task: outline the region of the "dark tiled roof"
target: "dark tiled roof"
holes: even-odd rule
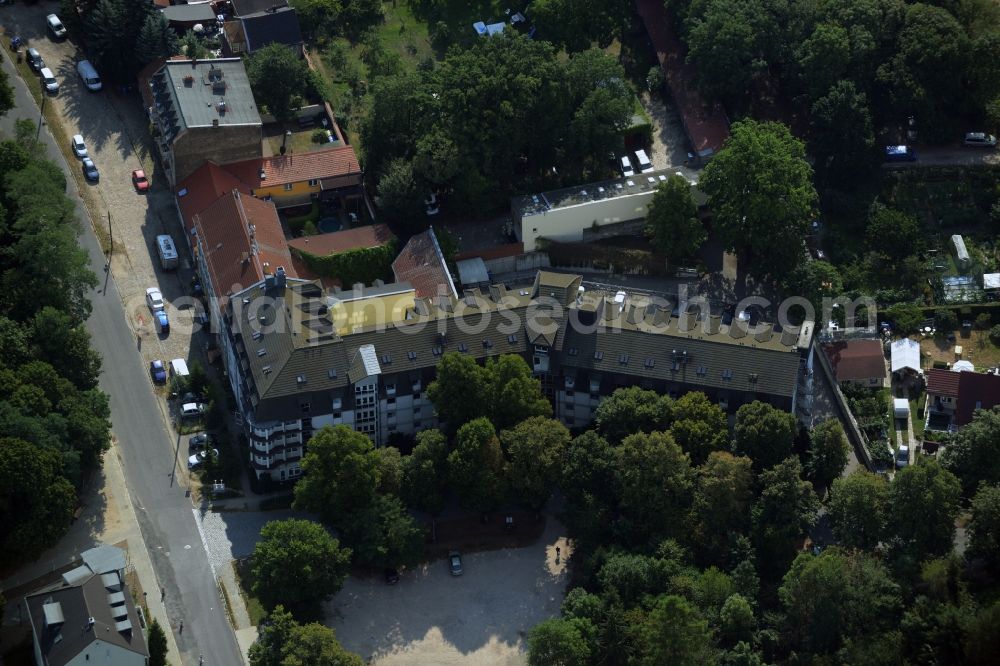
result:
[[[287,6],[287,0],[231,0],[232,5],[236,16],[245,16],[268,10],[273,7],[282,7]]]
[[[312,236],[303,236],[289,240],[288,244],[291,248],[318,256],[324,256],[359,248],[371,248],[378,247],[394,239],[395,236],[386,224],[373,224],[340,231]]]
[[[303,42],[298,19],[295,10],[289,7],[284,7],[273,12],[269,11],[264,11],[248,15],[243,15],[241,19],[245,36],[247,53],[252,53],[272,43],[278,43],[294,47],[300,46]]]
[[[431,297],[442,293],[453,297],[457,295],[455,288],[433,229],[411,237],[392,264],[393,273],[397,281],[406,281],[414,286],[418,297]]]
[[[990,374],[971,372],[960,372],[958,407],[955,417],[956,425],[963,426],[971,422],[976,409],[991,409],[1000,404],[1000,376]]]
[[[831,363],[838,381],[850,381],[867,380],[874,377],[882,378],[886,376],[885,360],[882,344],[879,340],[849,340],[835,342],[823,345],[823,349]]]
[[[926,390],[928,394],[950,397],[958,397],[959,393],[959,378],[962,373],[939,368],[932,368],[927,371],[927,381]]]
[[[94,662],[105,657],[106,648],[100,648],[101,642],[146,656],[148,652],[137,614],[128,589],[122,585],[115,589],[106,588],[100,575],[95,574],[76,585],[63,585],[28,595],[25,599],[29,620],[48,666],[61,666],[77,660],[78,664],[88,660]],[[58,604],[64,622],[46,626],[45,604]],[[114,603],[121,611],[113,610],[111,595],[115,595]],[[130,628],[121,628],[120,622],[126,622]],[[79,659],[80,655],[92,654],[93,658],[87,657]],[[93,627],[88,624],[91,617],[94,621]]]

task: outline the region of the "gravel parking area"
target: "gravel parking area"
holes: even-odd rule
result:
[[[201,527],[213,567],[219,572],[227,568],[232,560],[248,556],[252,553],[264,525],[272,521],[293,518],[315,519],[315,517],[302,512],[279,510],[266,512],[252,511],[224,511],[218,512],[210,511],[201,516]]]
[[[342,644],[375,665],[390,666],[433,664],[438,665],[525,664],[527,632],[536,624],[559,613],[567,582],[566,559],[570,552],[563,525],[549,516],[543,538],[529,547],[463,554],[464,576],[451,577],[446,560],[437,560],[403,572],[399,583],[390,587],[378,576],[366,579],[349,578],[341,592],[327,605],[327,624],[335,629]],[[556,559],[555,547],[561,547],[561,558]]]
[[[684,166],[687,161],[687,141],[679,115],[669,98],[665,101],[661,96],[653,96],[644,91],[640,96],[640,100],[653,125],[652,145],[649,157],[656,169],[663,169],[673,166]]]

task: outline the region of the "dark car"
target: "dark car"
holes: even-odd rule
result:
[[[165,311],[161,310],[154,313],[154,319],[157,329],[161,335],[165,336],[169,334],[170,328],[168,316]]]
[[[99,172],[93,160],[88,157],[82,160],[82,169],[86,179],[92,182],[99,182]]]
[[[891,145],[885,147],[885,162],[914,162],[918,159],[915,151],[912,147],[904,145]]]
[[[384,576],[385,580],[388,585],[394,585],[399,582],[400,576],[398,570],[394,568],[386,568],[384,571]]]
[[[457,551],[450,551],[448,556],[449,562],[449,571],[452,576],[460,576],[464,573],[463,569],[461,552]]]
[[[28,48],[26,52],[26,59],[29,65],[34,71],[38,72],[46,66],[41,55],[35,48]]]
[[[202,432],[194,435],[188,441],[189,452],[195,453],[193,452],[203,451],[210,444],[214,444],[214,437],[213,437],[207,433]]]
[[[166,383],[167,376],[164,364],[162,360],[157,359],[150,362],[150,372],[154,382],[158,384]]]

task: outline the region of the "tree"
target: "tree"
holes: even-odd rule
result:
[[[969,535],[969,556],[984,558],[994,569],[1000,569],[1000,486],[991,486],[983,484],[971,501],[972,519],[968,527]]]
[[[263,107],[281,123],[290,122],[307,91],[308,81],[308,67],[304,60],[293,50],[282,44],[275,42],[260,49],[251,56],[247,64],[247,73],[254,96],[259,105]]]
[[[760,474],[759,485],[762,489],[758,498],[752,508],[752,523],[762,574],[775,575],[784,571],[795,550],[794,541],[804,535],[815,522],[820,503],[809,483],[801,480],[802,468],[797,458],[791,457]]]
[[[597,0],[538,0],[532,5],[531,16],[540,34],[544,34],[548,40],[569,52],[587,50],[595,41],[603,47],[608,46],[621,31],[623,22],[621,13],[615,10],[620,9],[620,3]]]
[[[1000,406],[989,410],[981,410],[974,412],[972,421],[957,432],[950,445],[946,447],[942,460],[944,467],[953,473],[960,479],[964,494],[970,498],[982,482],[992,486],[1000,483]]]
[[[193,30],[189,30],[179,39],[179,51],[185,55],[188,59],[197,60],[205,59],[209,56],[209,52],[203,41],[199,37]]]
[[[837,419],[832,418],[822,422],[813,429],[809,447],[808,460],[806,467],[811,479],[823,487],[828,487],[833,481],[841,475],[848,461],[849,446],[843,428]]]
[[[377,448],[373,451],[378,469],[379,484],[377,489],[380,494],[399,496],[401,492],[403,473],[403,461],[402,456],[398,448],[391,446],[383,446]]]
[[[135,48],[138,61],[143,65],[150,63],[159,58],[167,58],[180,53],[180,42],[175,31],[161,12],[155,12],[147,17],[138,35]]]
[[[444,507],[444,493],[447,471],[447,443],[445,437],[438,429],[423,430],[416,435],[416,444],[411,454],[403,459],[402,499],[409,506],[436,516]]]
[[[603,596],[612,603],[619,604],[626,608],[632,608],[641,602],[645,597],[662,592],[665,588],[666,578],[656,559],[650,556],[633,553],[618,552],[609,555],[597,574]]]
[[[487,418],[478,418],[463,425],[458,431],[454,449],[448,456],[449,480],[463,505],[472,510],[483,513],[494,510],[503,499],[506,489],[506,465],[494,427]]]
[[[859,469],[847,477],[834,480],[830,491],[829,513],[833,531],[838,541],[843,547],[867,550],[873,550],[884,538],[887,525],[888,511],[888,485],[884,479],[865,470]]]
[[[143,64],[136,58],[136,39],[149,16],[154,12],[152,5],[121,0],[99,0],[84,20],[84,35],[87,48],[99,69],[106,78],[119,83],[129,81],[136,75]]]
[[[332,666],[363,666],[364,662],[359,656],[344,649],[337,640],[335,632],[319,623],[300,625],[280,604],[268,616],[266,622],[261,623],[257,640],[251,647],[248,655],[250,666],[311,666],[315,665]]]
[[[544,621],[532,628],[528,638],[529,648],[528,662],[530,666],[584,666],[589,663],[590,649],[576,622],[559,618],[553,618]]]
[[[288,519],[267,523],[261,530],[261,540],[256,544],[252,557],[253,590],[266,608],[275,608],[279,603],[286,604],[289,608],[307,615],[318,614],[321,603],[339,591],[347,576],[352,550],[340,547],[339,541],[331,536],[322,525],[308,520]]]
[[[332,427],[325,427],[315,434],[309,442],[302,463],[303,477],[295,487],[295,507],[322,515],[324,519],[338,526],[355,512],[372,505],[379,483],[379,462],[371,440],[365,435],[343,425]]]
[[[786,296],[799,297],[807,299],[814,309],[812,316],[817,316],[824,312],[823,298],[836,298],[843,293],[843,281],[837,268],[831,263],[821,260],[805,262],[784,280]],[[803,318],[811,313],[805,312]]]
[[[690,391],[673,402],[672,411],[673,422],[669,431],[684,451],[690,455],[693,464],[701,464],[713,452],[729,448],[729,434],[726,414],[716,403],[709,400],[705,394],[699,391]]]
[[[614,489],[615,452],[605,439],[592,430],[588,430],[571,441],[564,451],[562,466],[560,487],[566,499],[566,522],[578,542],[596,545],[605,541],[617,502],[617,498]]]
[[[915,218],[876,202],[870,207],[866,234],[870,248],[881,256],[893,261],[899,261],[917,253],[921,249],[923,236],[919,224]]]
[[[764,56],[766,41],[778,31],[770,23],[768,13],[764,11],[758,2],[744,2],[737,0],[716,0],[702,5],[705,9],[701,15],[692,15],[686,25],[689,32],[687,61],[698,65],[698,87],[710,97],[733,101],[745,95],[757,71],[766,67]]]
[[[558,420],[537,416],[525,420],[508,430],[501,431],[500,439],[510,461],[509,476],[511,490],[529,509],[537,513],[544,507],[558,479],[563,452],[571,438],[569,430]]]
[[[0,116],[6,115],[7,112],[14,108],[15,104],[14,88],[10,85],[7,73],[4,71],[0,73]]]
[[[298,625],[291,613],[286,611],[283,605],[279,604],[267,614],[266,621],[260,623],[258,630],[258,638],[251,646],[248,656],[250,666],[282,666],[283,654],[284,647],[290,638],[293,630]]]
[[[166,666],[168,649],[167,638],[163,629],[154,616],[149,625],[147,640],[149,655],[148,666]]]
[[[639,638],[642,664],[653,666],[664,664],[673,664],[679,666],[693,666],[711,662],[711,634],[707,623],[690,603],[682,597],[674,595],[666,595],[658,599],[644,623],[639,628]]]
[[[907,335],[916,332],[920,325],[924,319],[923,313],[919,307],[911,303],[899,303],[892,306],[886,310],[886,317],[894,324],[896,329],[900,334]]]
[[[636,545],[651,545],[670,537],[680,537],[686,530],[686,517],[691,505],[694,476],[688,456],[681,450],[668,432],[635,433],[625,438],[617,450],[615,476],[621,519],[617,528],[627,542]]]
[[[834,23],[819,23],[811,34],[796,50],[795,54],[802,84],[811,99],[819,99],[849,73],[851,54],[850,35],[845,28]]]
[[[295,9],[299,17],[303,35],[307,36],[312,41],[318,36],[331,37],[337,28],[336,21],[342,9],[342,0],[290,0],[289,5]]]
[[[720,612],[720,623],[719,634],[721,642],[727,646],[735,646],[741,642],[751,642],[756,628],[756,621],[751,603],[738,593],[734,593],[725,600]]]
[[[7,437],[0,439],[0,551],[9,559],[29,558],[52,546],[63,535],[70,524],[77,501],[77,497],[73,487],[62,475],[63,461],[56,451],[32,445],[25,441],[12,438],[10,428],[3,428]]]
[[[423,553],[424,534],[396,496],[377,495],[371,504],[358,510],[349,517],[344,528],[344,538],[351,546],[357,562],[374,567],[392,568],[417,564]]]
[[[785,633],[794,649],[815,655],[834,654],[847,638],[858,639],[865,636],[877,641],[883,631],[897,627],[902,606],[900,586],[893,582],[882,564],[868,554],[857,552],[849,555],[836,548],[829,548],[818,557],[800,553],[784,577],[778,593],[785,611]]]
[[[766,266],[769,273],[779,278],[792,272],[803,259],[802,243],[818,198],[812,182],[812,170],[805,158],[803,143],[792,136],[787,127],[778,123],[743,120],[733,124],[731,134],[724,147],[704,169],[698,186],[709,195],[714,227],[726,248],[748,254],[756,266]]]
[[[755,401],[744,405],[738,409],[733,434],[735,452],[750,457],[755,472],[759,473],[783,461],[791,452],[796,434],[796,425],[794,416],[763,402]]]
[[[827,93],[813,103],[811,110],[811,129],[810,148],[817,161],[818,171],[829,174],[835,183],[853,183],[868,175],[877,163],[874,147],[874,131],[867,96],[858,90],[852,81],[840,80],[830,88]]]
[[[443,355],[436,369],[436,377],[428,386],[427,394],[433,403],[439,419],[450,427],[453,432],[466,423],[489,414],[490,388],[483,369],[468,355],[455,352],[449,352]]]
[[[961,486],[959,480],[935,460],[924,460],[919,464],[906,467],[897,473],[889,489],[889,507],[908,507],[908,511],[894,511],[889,526],[897,547],[917,561],[924,559],[929,555],[945,555],[952,550],[956,519],[960,508]]]
[[[46,360],[60,375],[73,383],[78,389],[85,390],[96,388],[101,370],[101,356],[91,348],[90,332],[79,321],[75,321],[71,315],[54,307],[46,306],[36,313],[28,325],[33,355]]]
[[[657,188],[649,205],[646,220],[646,233],[658,251],[664,254],[671,263],[678,263],[690,260],[694,257],[708,236],[697,214],[697,207],[691,194],[691,186],[683,176],[673,175]]]
[[[735,457],[729,453],[716,451],[710,454],[707,461],[699,468],[693,503],[693,512],[696,525],[695,538],[711,561],[720,562],[730,550],[735,536],[746,533],[750,525],[750,511],[753,498],[753,476],[750,459],[745,457]]]
[[[617,443],[630,434],[664,429],[670,426],[672,401],[666,396],[660,396],[656,392],[633,386],[615,390],[611,395],[603,398],[595,411],[594,421],[598,431],[612,443]]]
[[[542,393],[540,380],[535,377],[523,357],[513,354],[506,354],[489,360],[484,368],[489,390],[489,407],[493,422],[498,429],[509,428],[531,417],[551,417],[552,406]]]

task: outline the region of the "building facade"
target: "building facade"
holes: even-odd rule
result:
[[[463,353],[481,362],[506,353],[523,356],[555,406],[555,415],[572,428],[587,426],[600,399],[621,387],[637,385],[675,396],[694,390],[703,391],[728,412],[757,399],[794,413],[801,380],[811,365],[813,323],[779,331],[767,323],[752,327],[742,321],[725,324],[717,313],[686,311],[647,295],[588,291],[579,276],[540,271],[533,282],[512,290],[497,284],[486,290],[470,290],[458,298],[447,295],[416,299],[404,319],[338,333],[330,312],[337,298],[311,282],[275,275],[228,299],[219,343],[250,447],[251,462],[259,478],[282,480],[298,478],[305,443],[321,426],[343,424],[369,435],[377,445],[384,445],[397,433],[409,435],[439,424],[425,391],[443,354]]]

